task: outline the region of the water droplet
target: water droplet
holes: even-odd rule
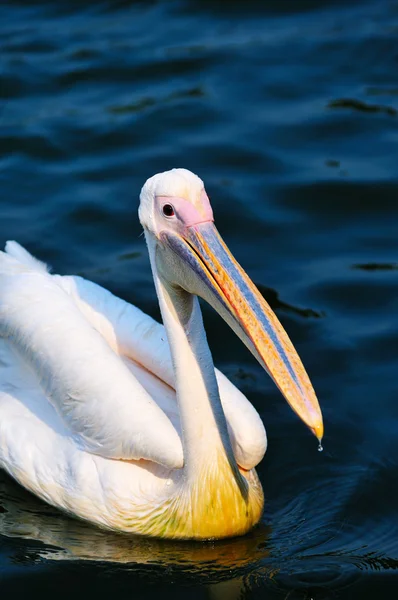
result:
[[[323,451],[323,447],[321,443],[322,442],[319,442],[318,451],[318,452],[322,452]]]

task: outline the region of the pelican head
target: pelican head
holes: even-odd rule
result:
[[[141,191],[139,215],[159,277],[181,293],[195,295],[203,298],[222,316],[270,375],[291,407],[320,441],[323,435],[323,422],[319,404],[308,376],[296,351],[279,321],[246,273],[234,258],[215,227],[212,209],[202,180],[190,171],[183,169],[174,169],[156,175],[147,180]]]

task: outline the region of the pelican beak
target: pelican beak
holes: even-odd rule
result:
[[[320,441],[323,436],[323,423],[321,410],[310,380],[294,347],[276,316],[248,276],[232,255],[211,220],[189,226],[178,234],[166,232],[162,233],[162,241],[174,251],[189,269],[188,284],[184,286],[187,291],[203,298],[221,315],[250,350],[272,378],[291,407]]]

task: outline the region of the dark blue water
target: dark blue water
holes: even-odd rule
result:
[[[284,402],[270,380],[218,316],[204,306],[207,333],[216,363],[244,391],[260,412],[268,430],[269,450],[258,470],[267,496],[263,524],[246,538],[210,544],[183,544],[144,540],[109,534],[68,518],[29,495],[4,475],[0,474],[0,574],[3,597],[40,593],[42,597],[155,598],[234,598],[301,599],[393,597],[398,588],[398,206],[398,0],[347,2],[313,0],[245,1],[109,1],[3,2],[0,6],[0,241],[16,239],[53,266],[54,272],[83,274],[158,317],[158,308],[137,215],[138,193],[148,175],[179,165],[196,171],[205,181],[222,235],[278,314],[303,359],[323,407],[326,431],[323,453],[317,453],[317,443]]]

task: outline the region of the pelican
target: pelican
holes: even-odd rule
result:
[[[276,383],[288,403],[320,441],[323,435],[322,414],[314,391],[298,355],[279,321],[240,265],[236,262],[216,229],[210,202],[201,179],[186,169],[174,169],[149,178],[140,193],[139,218],[145,234],[155,286],[164,326],[99,286],[80,277],[51,275],[46,267],[15,242],[8,242],[0,257],[0,465],[23,486],[55,507],[105,528],[147,536],[180,539],[212,539],[243,535],[259,521],[263,508],[263,491],[255,469],[265,453],[267,441],[261,418],[247,399],[213,364],[204,329],[198,297],[208,302],[226,321]]]

